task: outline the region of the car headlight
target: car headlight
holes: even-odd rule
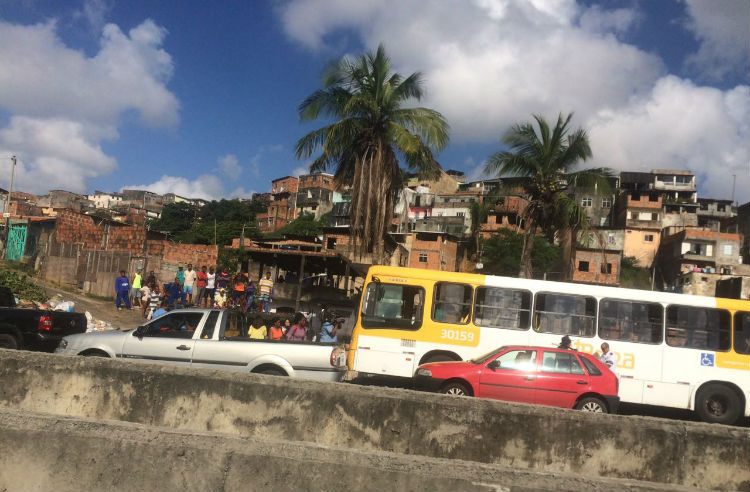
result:
[[[431,371],[427,369],[421,368],[417,370],[417,375],[431,377],[432,375]]]
[[[69,345],[67,340],[64,337],[59,343],[58,348],[62,349],[66,349],[68,346]]]

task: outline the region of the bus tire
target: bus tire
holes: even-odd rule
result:
[[[460,381],[450,381],[441,388],[441,393],[446,394],[453,396],[472,396],[471,392],[466,384]]]
[[[696,396],[696,412],[703,421],[710,423],[727,424],[734,424],[739,417],[741,411],[740,404],[740,399],[733,389],[721,384],[709,384],[701,389]]]

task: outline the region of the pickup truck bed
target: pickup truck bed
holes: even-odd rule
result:
[[[133,330],[123,331],[101,332],[65,337],[56,352],[61,354],[98,356],[243,372],[251,372],[329,381],[339,381],[346,371],[346,351],[335,344],[248,339],[238,335],[243,332],[249,321],[244,314],[235,310],[226,311],[207,309],[179,309],[170,312]]]
[[[16,307],[15,299],[9,289],[0,286],[0,348],[15,349],[21,349],[52,352],[64,336],[86,332],[86,319],[84,314],[45,310],[21,308]]]

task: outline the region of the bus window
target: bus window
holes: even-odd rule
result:
[[[596,299],[592,297],[552,293],[538,293],[536,297],[534,330],[540,332],[551,333],[565,335],[573,335],[581,337],[593,337],[595,332]]]
[[[386,284],[372,281],[366,288],[361,317],[361,325],[365,328],[398,329],[415,330],[421,328],[424,302],[424,289],[418,286]]]
[[[474,323],[479,326],[526,330],[529,326],[531,303],[531,295],[530,291],[492,287],[477,287],[476,292]]]
[[[599,335],[601,339],[656,344],[661,343],[663,330],[663,308],[661,304],[655,303],[609,299],[602,299],[599,306]]]
[[[720,351],[730,350],[730,315],[728,311],[718,309],[671,305],[667,307],[667,344],[671,346]]]
[[[734,316],[734,351],[740,354],[750,354],[750,312],[737,311]]]
[[[456,324],[468,324],[470,319],[472,298],[472,288],[470,285],[439,282],[435,284],[435,288],[432,319],[438,322]]]

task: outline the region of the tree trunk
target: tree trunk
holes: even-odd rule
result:
[[[523,246],[520,263],[519,278],[532,278],[532,271],[531,256],[534,244],[534,240],[537,228],[536,222],[529,225],[529,226],[524,237]]]
[[[577,232],[575,228],[566,227],[561,230],[560,238],[562,250],[561,255],[561,280],[565,281],[569,281],[573,278],[574,264],[574,237]]]

